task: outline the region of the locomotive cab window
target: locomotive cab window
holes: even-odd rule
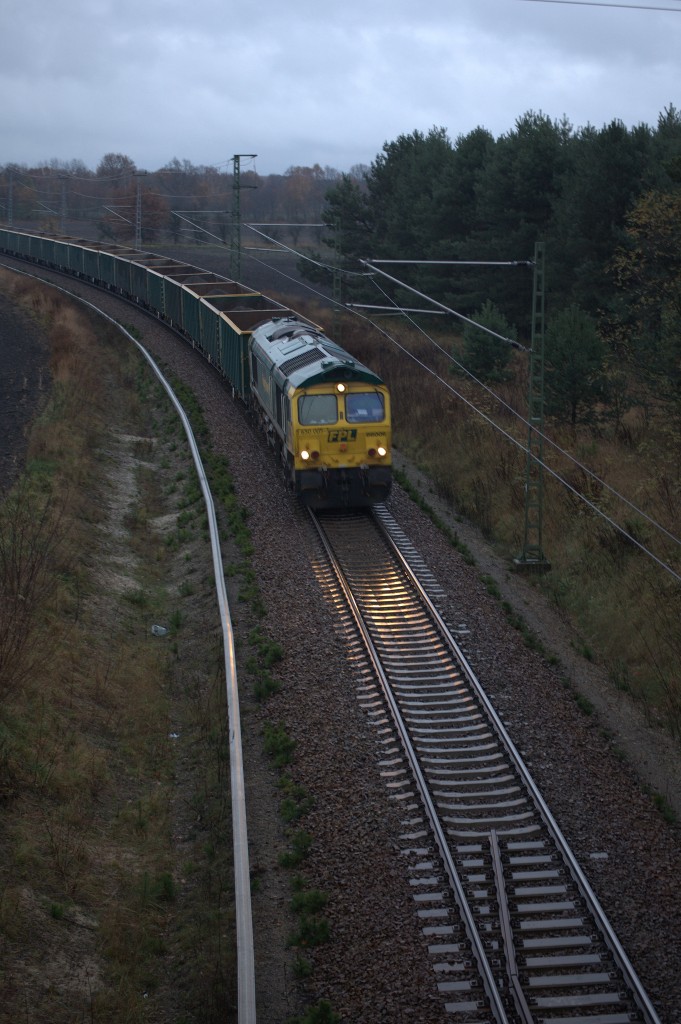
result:
[[[380,422],[385,418],[384,399],[381,393],[372,391],[364,393],[351,392],[347,394],[345,400],[346,418],[349,423],[370,422]]]
[[[325,394],[321,395],[313,395],[301,396],[298,401],[298,418],[301,425],[316,425],[335,424],[338,419],[338,412],[336,396],[332,394]]]

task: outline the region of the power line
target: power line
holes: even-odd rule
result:
[[[371,264],[402,264],[422,266],[466,266],[489,267],[530,267],[534,264],[530,260],[494,261],[456,260],[388,259],[370,259]]]
[[[527,452],[524,442],[518,440],[438,374],[370,318],[352,309],[355,314],[372,325],[387,340],[435,378],[440,383],[506,439],[523,452]],[[639,549],[681,584],[681,575],[646,547],[549,465],[541,459],[542,468],[550,475],[633,545]],[[677,545],[681,545],[681,541],[573,456],[562,448],[547,435],[542,433],[542,439],[573,464]],[[457,365],[476,383],[485,389],[500,405],[508,410],[525,425],[529,426],[528,421],[444,350],[422,329],[418,328],[430,343]],[[304,282],[300,282],[276,267],[246,253],[247,258],[297,284],[302,285],[313,294],[327,301],[335,301]],[[250,225],[244,225],[281,247],[284,251],[309,261],[318,266],[325,266],[260,231]],[[191,225],[201,230],[224,246],[224,242],[198,224]],[[388,301],[393,301],[373,278],[373,283]],[[464,320],[469,320],[462,315],[441,307]],[[408,312],[394,303],[396,310],[403,313]],[[437,305],[442,305],[424,294],[427,300]],[[397,280],[381,271],[382,275],[391,280]],[[467,321],[474,326],[485,328],[473,321]],[[187,217],[179,217],[188,223],[192,223]],[[344,272],[354,276],[364,276],[351,272]],[[423,294],[410,287],[418,295]]]
[[[626,505],[664,535],[675,544],[681,545],[681,540],[630,501],[568,452],[561,447],[547,435],[542,432],[541,436],[550,446],[610,493]],[[376,263],[401,262],[406,263],[423,262],[410,260],[400,261],[377,260],[373,261],[359,261],[370,267],[392,282],[405,287],[418,296],[424,298],[445,313],[451,314],[473,326],[486,332],[526,352],[526,347],[512,339],[507,338],[474,321],[434,300],[429,296],[402,282],[376,267],[372,265]],[[416,325],[412,319],[408,317],[410,321],[431,343],[435,347],[448,358],[489,394],[492,398],[516,417],[528,428],[530,423],[510,406],[496,393],[471,373],[468,369],[447,353],[421,328]],[[611,519],[577,490],[543,462],[543,467],[596,511],[607,521],[613,525],[629,540],[646,552],[680,581],[681,577],[672,569],[645,548],[633,537]],[[376,280],[372,278],[374,285],[387,301],[392,302],[396,310],[402,313],[411,312],[397,305],[380,286]],[[288,252],[310,260],[315,266],[324,266],[324,265],[281,243],[277,243]],[[387,338],[398,347],[403,348],[391,336],[367,317],[362,317],[372,323]],[[485,418],[489,419],[476,406],[459,395],[465,401],[477,412]],[[512,437],[490,419],[488,421],[506,436]],[[531,265],[531,261],[517,261],[518,265]],[[265,234],[252,227],[257,233],[269,238]],[[524,448],[517,440],[513,438],[513,443],[519,445]],[[438,377],[445,386],[452,387]],[[356,313],[356,307],[346,307],[351,309]],[[421,361],[415,360],[422,365]]]
[[[598,483],[614,497],[621,501],[674,543],[681,546],[681,540],[669,531],[596,474],[553,440],[549,435],[542,433],[542,439],[557,452],[592,479]],[[529,422],[492,389],[477,377],[451,354],[440,345],[421,327],[411,317],[407,317],[411,324],[417,330],[444,356],[481,388],[488,393],[490,397],[508,412],[518,419],[526,427],[530,426]],[[389,296],[374,279],[374,284],[389,302]],[[396,312],[407,313],[412,312],[395,305]]]
[[[243,225],[264,238],[280,247],[281,250],[313,264],[315,266],[333,273],[339,268],[315,259],[308,255],[292,248],[275,238],[261,231],[253,224],[245,224]],[[348,276],[367,276],[365,272],[342,271]]]
[[[521,0],[521,2],[551,3],[556,4],[615,8],[641,10],[660,11],[677,13],[681,13],[681,7],[667,7],[647,5],[631,4],[625,4],[610,2],[604,2],[604,0]]]
[[[420,359],[368,317],[361,317],[374,326],[391,343],[437,380],[441,384],[505,438],[525,454],[527,450],[524,443],[520,441],[498,424],[488,415]],[[542,461],[542,468],[618,532],[655,562],[660,567],[681,583],[681,575],[670,566],[642,544],[555,470]]]
[[[374,263],[381,261],[372,261],[360,260],[362,264],[377,272],[399,286],[403,287],[429,302],[459,319],[497,338],[520,350],[527,351],[527,347],[512,338],[504,336],[456,311],[394,277],[379,269]]]
[[[681,583],[681,576],[671,567],[643,545],[542,460],[541,464],[545,470],[600,516],[628,540],[652,558],[656,563]],[[627,506],[676,544],[681,546],[681,541],[594,473],[542,432],[541,436],[549,445]],[[357,314],[371,323],[394,345],[399,348],[420,365],[431,373],[446,387],[508,439],[515,445],[525,451],[525,446],[496,423],[432,370],[368,317]],[[375,267],[371,267],[389,280],[403,286],[443,310],[456,316],[474,326],[485,330],[494,336],[495,332],[446,307],[424,294],[396,279]],[[473,380],[487,391],[492,397],[521,421],[528,428],[529,422],[513,409],[462,365],[442,350],[432,338],[419,328],[432,344],[445,354]],[[524,349],[522,345],[500,335],[495,335],[500,339],[511,343],[516,347]],[[388,301],[392,301],[374,278],[373,283]],[[287,246],[281,246],[288,251],[304,258],[304,254],[299,253]],[[368,266],[380,261],[359,261]],[[311,260],[317,266],[322,265]],[[258,234],[265,234],[257,230]]]

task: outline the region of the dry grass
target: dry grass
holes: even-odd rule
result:
[[[215,1020],[233,1003],[233,952],[230,948],[231,851],[229,806],[225,796],[223,681],[211,617],[210,557],[200,529],[177,529],[180,502],[193,501],[176,479],[191,480],[184,450],[170,431],[166,400],[131,345],[46,289],[21,283],[13,296],[38,315],[51,340],[54,389],[31,434],[26,477],[6,502],[0,530],[0,592],[16,636],[28,638],[4,659],[0,629],[0,952],[4,968],[0,991],[3,1019],[18,1021],[147,1021]],[[167,637],[153,638],[149,627],[157,622],[175,626]],[[17,583],[7,569],[24,566]],[[36,583],[30,591],[24,582],[27,572]]]

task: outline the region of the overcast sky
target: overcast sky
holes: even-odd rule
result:
[[[123,153],[141,169],[154,170],[176,158],[200,165],[226,165],[234,153],[256,153],[255,169],[261,174],[282,173],[294,165],[332,167],[341,171],[372,162],[385,144],[404,134],[444,126],[452,140],[482,125],[496,137],[512,129],[517,118],[531,109],[558,120],[565,115],[575,128],[621,120],[628,126],[643,122],[653,126],[666,106],[681,107],[681,0],[611,0],[647,6],[646,10],[522,0],[259,0],[237,3],[233,0],[0,0],[0,164],[81,160],[93,171],[105,153]]]

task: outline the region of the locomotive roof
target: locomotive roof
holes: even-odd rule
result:
[[[251,345],[269,367],[273,368],[275,376],[280,384],[286,381],[296,388],[303,388],[326,382],[353,381],[382,385],[381,378],[353,357],[314,326],[295,317],[273,319],[262,324],[252,332]]]

